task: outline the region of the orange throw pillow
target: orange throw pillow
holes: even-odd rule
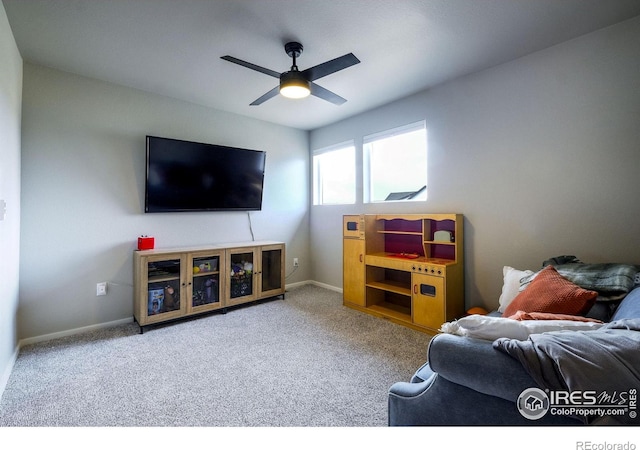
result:
[[[518,311],[513,315],[507,318],[520,321],[527,320],[565,320],[585,322],[603,323],[602,321],[597,319],[580,316],[564,314],[549,313],[543,312],[530,312]]]
[[[502,317],[510,317],[519,311],[530,312],[538,312],[573,315],[583,315],[592,307],[598,294],[594,291],[584,289],[561,276],[553,266],[545,266],[537,275],[526,289],[518,294],[505,310]]]

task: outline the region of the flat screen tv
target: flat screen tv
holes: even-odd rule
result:
[[[151,136],[146,136],[146,164],[145,213],[203,211],[242,211],[261,210],[266,156],[266,152],[262,151],[238,148]]]

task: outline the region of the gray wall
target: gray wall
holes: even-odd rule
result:
[[[6,15],[4,7],[0,1],[0,181],[0,200],[6,202],[6,214],[0,222],[0,284],[2,291],[0,298],[0,396],[8,379],[14,359],[17,355],[17,330],[16,315],[19,301],[18,280],[20,229],[20,138],[22,79],[22,60],[16,46]]]
[[[292,271],[291,259],[298,256],[301,266],[286,284],[310,279],[308,220],[308,132],[275,125],[30,64],[25,64],[22,133],[22,228],[19,323],[20,339],[42,336],[131,318],[133,310],[132,291],[132,254],[141,233],[156,237],[156,248],[252,240],[246,212],[222,213],[144,214],[145,138],[147,134],[180,139],[265,150],[267,158],[263,211],[250,213],[255,240],[281,240],[287,244],[287,274]],[[109,281],[108,296],[96,297],[96,282]]]
[[[418,203],[311,207],[311,253],[314,258],[313,279],[332,286],[341,287],[341,215],[347,213],[410,212],[452,212],[465,214],[466,306],[482,305],[496,308],[502,284],[502,266],[537,269],[544,260],[555,255],[572,254],[587,262],[615,262],[640,263],[640,181],[640,57],[640,18],[636,18],[491,69],[455,80],[386,106],[311,132],[311,148],[316,149],[354,138],[360,149],[362,136],[426,118],[428,134],[428,201]]]

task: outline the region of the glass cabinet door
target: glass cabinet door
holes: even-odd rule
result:
[[[261,294],[269,293],[271,291],[278,291],[277,293],[283,292],[284,278],[283,266],[284,258],[284,250],[282,246],[276,246],[272,247],[262,247],[260,275],[261,283]]]
[[[200,253],[192,255],[191,262],[191,273],[192,277],[191,286],[191,302],[187,312],[196,312],[216,309],[222,307],[220,271],[221,263],[221,252],[209,252],[207,253]]]
[[[157,316],[158,321],[167,319],[167,316],[179,315],[184,306],[181,303],[181,289],[182,285],[181,276],[181,258],[172,259],[154,260],[150,258],[147,261],[147,307],[146,309],[147,317],[151,320]]]
[[[230,304],[239,303],[235,300],[241,299],[245,301],[256,297],[256,288],[254,285],[254,275],[256,267],[256,255],[253,249],[228,250],[229,295]]]

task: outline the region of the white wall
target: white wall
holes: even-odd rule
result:
[[[152,135],[263,150],[267,150],[267,159],[263,211],[250,213],[255,240],[281,240],[287,244],[287,274],[292,270],[290,261],[294,256],[300,258],[301,267],[286,283],[310,279],[308,244],[308,133],[198,106],[184,102],[77,76],[25,63],[24,74],[23,117],[22,229],[19,324],[20,338],[29,338],[133,317],[132,254],[141,233],[156,237],[156,248],[252,240],[247,213],[204,213],[144,214],[145,135]],[[96,282],[110,282],[107,297],[95,297]]]
[[[18,309],[20,220],[20,138],[22,79],[22,59],[19,53],[9,25],[3,4],[0,1],[0,155],[0,284],[2,291],[0,298],[0,397],[8,379],[17,350],[17,331],[16,314]],[[1,209],[3,201],[6,205],[6,213],[3,218]]]
[[[640,264],[640,224],[638,210],[640,195],[640,76],[640,17],[502,65],[458,79],[370,112],[311,132],[311,148],[316,149],[354,138],[360,143],[362,136],[426,118],[428,133],[428,198],[427,202],[385,205],[315,206],[311,209],[311,252],[314,258],[314,279],[330,285],[341,286],[341,215],[348,213],[407,212],[452,212],[465,214],[466,306],[483,305],[495,309],[501,288],[503,265],[536,269],[549,257],[566,254],[576,255],[586,262],[623,262]]]

